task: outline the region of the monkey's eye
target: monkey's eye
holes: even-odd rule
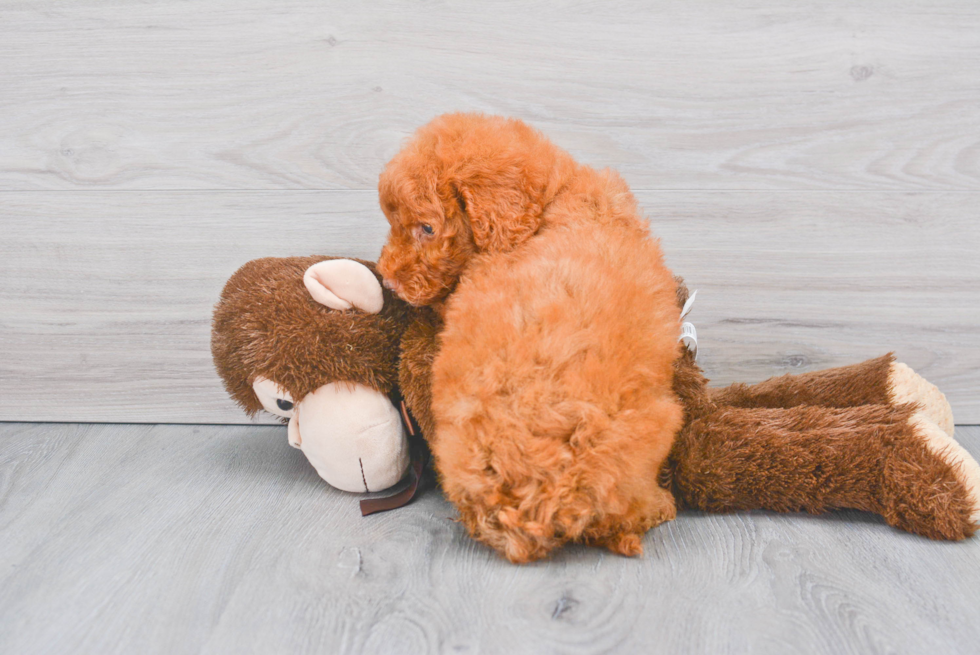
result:
[[[277,399],[276,404],[280,410],[285,411],[289,411],[293,409],[294,405],[293,403],[287,400],[281,399]]]
[[[421,224],[422,229],[425,234],[430,235],[434,234],[434,230],[432,226],[429,224]]]

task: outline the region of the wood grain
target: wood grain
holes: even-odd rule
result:
[[[317,252],[374,259],[388,228],[379,211],[372,211],[376,195],[368,192],[321,193],[209,193],[62,192],[53,194],[11,193],[0,211],[7,235],[0,245],[0,275],[6,282],[0,290],[0,347],[0,419],[212,423],[248,421],[226,396],[212,367],[209,343],[211,313],[226,279],[242,264],[257,257],[313,254]]]
[[[260,256],[328,254],[376,258],[387,229],[373,192],[85,192],[23,192],[2,194],[0,260],[0,420],[240,423],[248,420],[227,398],[212,368],[209,349],[209,317],[225,280],[244,262]],[[980,351],[975,346],[980,320],[980,224],[974,217],[980,193],[807,192],[642,192],[637,194],[663,241],[669,265],[700,292],[691,319],[700,330],[700,362],[716,384],[759,381],[769,376],[856,362],[891,350],[947,393],[959,423],[980,422]]]
[[[712,8],[672,2],[445,4],[207,0],[197,3],[84,0],[67,4],[47,0],[0,5],[0,420],[239,422],[245,417],[227,400],[210,368],[208,316],[223,282],[243,262],[257,256],[320,253],[375,257],[385,232],[373,193],[378,170],[414,127],[445,110],[466,109],[515,115],[530,120],[588,164],[616,166],[638,190],[674,267],[702,292],[693,317],[702,333],[702,363],[718,384],[856,361],[890,349],[947,391],[959,421],[980,421],[980,356],[973,342],[980,325],[980,234],[976,219],[980,172],[980,7],[971,2],[873,1],[831,6],[785,0],[765,5],[739,0]]]
[[[972,652],[980,636],[980,607],[978,603],[980,537],[957,543],[934,542],[891,529],[875,516],[847,511],[818,516],[756,512],[714,516],[688,512],[647,534],[643,559],[626,559],[597,550],[571,546],[545,562],[515,567],[466,537],[440,493],[431,491],[407,508],[363,519],[357,513],[355,496],[328,488],[286,440],[283,427],[2,424],[0,434],[0,645],[9,653],[447,653],[810,653]],[[958,428],[958,438],[975,456],[980,454],[980,428]]]
[[[617,167],[637,189],[817,189],[980,190],[980,5],[969,1],[869,0],[839,4],[737,0],[712,6],[668,1],[455,3],[271,1],[209,0],[197,3],[85,0],[68,3],[45,1],[4,3],[0,10],[0,182],[1,189],[374,189],[379,169],[414,128],[446,110],[474,110],[518,116],[533,122],[587,164]]]

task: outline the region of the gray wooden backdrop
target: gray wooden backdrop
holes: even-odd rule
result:
[[[980,3],[965,1],[730,2],[342,2],[259,0],[0,1],[0,420],[238,423],[247,419],[227,400],[209,364],[209,314],[224,281],[241,263],[258,256],[318,253],[375,258],[387,230],[375,196],[376,174],[414,128],[446,110],[477,110],[526,118],[585,163],[618,168],[632,185],[664,243],[670,265],[700,291],[693,317],[702,338],[702,363],[715,382],[725,383],[852,362],[891,350],[946,391],[959,423],[980,423]]]

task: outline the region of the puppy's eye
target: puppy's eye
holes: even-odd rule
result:
[[[294,405],[292,402],[282,399],[277,399],[276,404],[279,409],[283,411],[289,411],[293,409]]]
[[[434,230],[432,226],[429,224],[422,224],[421,227],[424,233],[428,235],[430,235],[434,234]]]

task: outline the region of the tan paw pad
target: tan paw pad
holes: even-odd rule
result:
[[[942,430],[926,415],[922,412],[917,412],[908,420],[930,450],[950,465],[956,475],[966,488],[973,502],[973,511],[970,517],[974,523],[980,522],[980,465],[961,445]]]
[[[893,362],[890,369],[888,381],[891,400],[894,404],[909,403],[919,403],[924,414],[950,437],[954,435],[954,423],[952,411],[944,395],[937,387],[920,376],[904,363]]]

